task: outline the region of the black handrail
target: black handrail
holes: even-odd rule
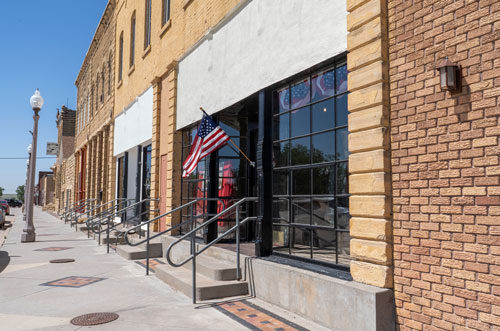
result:
[[[157,199],[154,199],[148,198],[134,203],[114,212],[108,215],[107,215],[103,218],[97,219],[92,225],[92,229],[91,229],[93,233],[97,234],[100,233],[94,229],[97,225],[99,228],[103,221],[103,219],[109,220],[117,216],[125,213],[133,208],[134,208],[147,201],[157,201]],[[134,219],[136,215],[130,219]]]
[[[86,222],[88,225],[95,220],[101,218],[105,217],[111,213],[113,211],[120,205],[124,203],[126,204],[130,201],[135,201],[135,199],[119,198],[113,200],[99,206],[99,208],[100,208],[111,203],[113,204],[112,206],[105,209],[94,215],[89,218]],[[116,205],[115,202],[119,202]]]
[[[195,221],[196,219],[203,218],[206,216],[213,216],[210,214],[206,214],[194,216],[192,206],[197,203],[201,201],[220,201],[225,209],[225,204],[223,200],[219,198],[198,198],[185,204],[175,208],[163,214],[157,216],[138,225],[131,228],[124,232],[124,239],[126,243],[130,246],[138,246],[142,244],[146,243],[146,275],[149,275],[149,246],[150,240],[157,238],[159,236],[175,230],[187,224]],[[191,207],[191,218],[181,223],[171,227],[163,231],[155,233],[151,238],[150,233],[150,224],[175,212],[182,210],[187,207]],[[147,225],[146,232],[146,239],[133,243],[129,240],[128,236],[131,232],[145,225]]]
[[[77,206],[83,204],[86,199],[82,199],[80,200],[75,202],[70,205],[65,207],[65,212],[61,215],[64,219],[66,223],[67,215],[70,214],[71,214],[76,207]]]
[[[112,206],[100,211],[92,216],[86,220],[87,232],[88,237],[90,237],[90,228],[93,226],[96,219],[101,219],[108,216],[114,210],[118,207],[118,204],[124,204],[122,203],[128,204],[129,201],[135,201],[135,199],[121,198],[117,198],[102,204],[98,207],[101,208],[107,205],[112,204]],[[114,203],[117,202],[116,204]]]
[[[149,209],[134,215],[130,218],[123,221],[119,223],[113,224],[111,227],[110,225],[112,221],[117,215],[125,214],[130,210],[138,206],[142,206],[142,204],[148,201],[159,201],[159,199],[147,198],[133,204],[125,207],[108,215],[104,218],[101,218],[96,221],[94,221],[92,225],[91,230],[94,234],[98,234],[98,240],[100,245],[101,241],[101,233],[106,232],[107,236],[107,251],[109,254],[109,231],[112,230],[121,224],[124,224],[138,217],[143,217],[141,216],[146,215],[152,211]],[[102,225],[105,218],[106,222],[106,229],[102,229]],[[121,234],[116,238],[118,239]]]
[[[193,304],[196,304],[196,257],[231,233],[236,230],[236,243],[237,257],[236,261],[237,267],[237,279],[241,280],[240,259],[240,234],[239,227],[251,220],[257,220],[261,217],[247,217],[242,221],[239,220],[240,210],[241,205],[246,202],[255,202],[260,200],[256,197],[245,197],[229,207],[224,209],[210,219],[193,229],[170,244],[166,251],[166,259],[169,264],[174,267],[180,267],[192,260],[192,294]],[[226,231],[197,252],[195,243],[196,233],[213,222],[218,220],[218,219],[229,211],[235,209],[236,209],[236,223],[233,227]],[[181,242],[191,235],[191,254],[189,257],[178,263],[172,262],[170,255],[172,248]]]
[[[96,199],[87,199],[73,208],[70,214],[70,225],[72,226],[77,220],[80,217],[86,213],[88,217],[91,210],[87,209],[94,204],[93,203],[98,200]],[[83,209],[81,212],[77,211],[81,209]],[[65,219],[65,224],[67,221],[67,219]]]

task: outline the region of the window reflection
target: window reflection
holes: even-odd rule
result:
[[[275,100],[276,100],[275,106],[275,110],[279,113],[287,111],[290,109],[290,91],[288,87],[277,91]]]
[[[329,132],[323,133],[312,136],[313,148],[313,163],[320,163],[327,162],[335,160],[335,131],[331,131]]]
[[[295,195],[299,195],[310,194],[311,190],[310,191],[311,184],[310,169],[300,169],[296,170],[292,170],[293,185],[293,194]]]
[[[347,100],[347,94],[345,94],[341,96],[336,98],[336,126],[343,126],[347,125],[348,121]]]
[[[316,101],[333,96],[335,93],[335,79],[333,70],[328,70],[330,71],[325,71],[318,74],[312,76],[312,94],[313,92],[312,102]]]
[[[276,116],[274,119],[274,125],[273,129],[274,135],[274,140],[280,140],[284,139],[289,138],[289,117],[290,115],[291,114],[287,113],[280,116]]]
[[[336,69],[336,93],[342,93],[347,91],[347,67],[348,66],[344,65],[337,68]]]
[[[294,137],[299,136],[310,133],[310,118],[309,107],[303,107],[303,108],[291,111],[291,136]]]
[[[290,150],[288,141],[284,141],[286,142],[281,142],[273,144],[273,165],[276,167],[288,166],[289,164],[289,154]]]
[[[330,99],[323,101],[313,105],[312,108],[312,132],[322,131],[333,128],[335,125],[334,102],[334,99]]]
[[[276,91],[274,95],[273,150],[273,194],[276,200],[273,205],[273,250],[299,257],[323,261],[336,264],[349,265],[349,232],[348,148],[347,69],[344,61],[339,64],[305,77]]]
[[[342,129],[336,130],[336,152],[337,160],[347,160],[349,154],[348,149],[348,130],[349,129],[346,128]]]
[[[331,195],[335,194],[335,165],[324,167],[317,167],[313,168],[313,193],[320,195],[331,194]]]
[[[294,109],[302,107],[310,102],[310,83],[309,79],[305,79],[305,80],[299,82],[294,85],[292,85],[291,90],[291,109]]]
[[[306,137],[304,138],[296,139],[292,140],[291,161],[292,165],[310,164],[310,137]]]

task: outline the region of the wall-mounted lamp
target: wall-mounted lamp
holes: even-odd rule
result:
[[[445,90],[454,91],[460,89],[460,67],[455,63],[448,60],[448,56],[438,65],[437,70],[439,70],[440,78],[440,82],[441,90]]]

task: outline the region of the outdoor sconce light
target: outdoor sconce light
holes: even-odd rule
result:
[[[439,70],[441,90],[445,90],[454,91],[459,89],[460,81],[459,73],[460,69],[459,65],[448,60],[448,57],[447,57],[438,65],[437,70]]]

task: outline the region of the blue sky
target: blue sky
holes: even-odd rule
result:
[[[28,131],[33,129],[33,112],[29,104],[29,99],[37,87],[46,101],[40,113],[38,147],[38,156],[45,157],[46,142],[57,142],[57,132],[55,124],[57,108],[64,104],[75,110],[76,90],[74,83],[98,23],[108,0],[87,0],[83,1],[67,0],[25,0],[23,1],[0,1],[0,148],[0,186],[4,188],[6,193],[15,193],[17,186],[24,184],[26,169],[26,159],[18,160],[1,159],[7,157],[27,157],[27,147],[31,142],[31,135]],[[37,171],[50,170],[50,166],[54,163],[54,159],[37,159]]]

